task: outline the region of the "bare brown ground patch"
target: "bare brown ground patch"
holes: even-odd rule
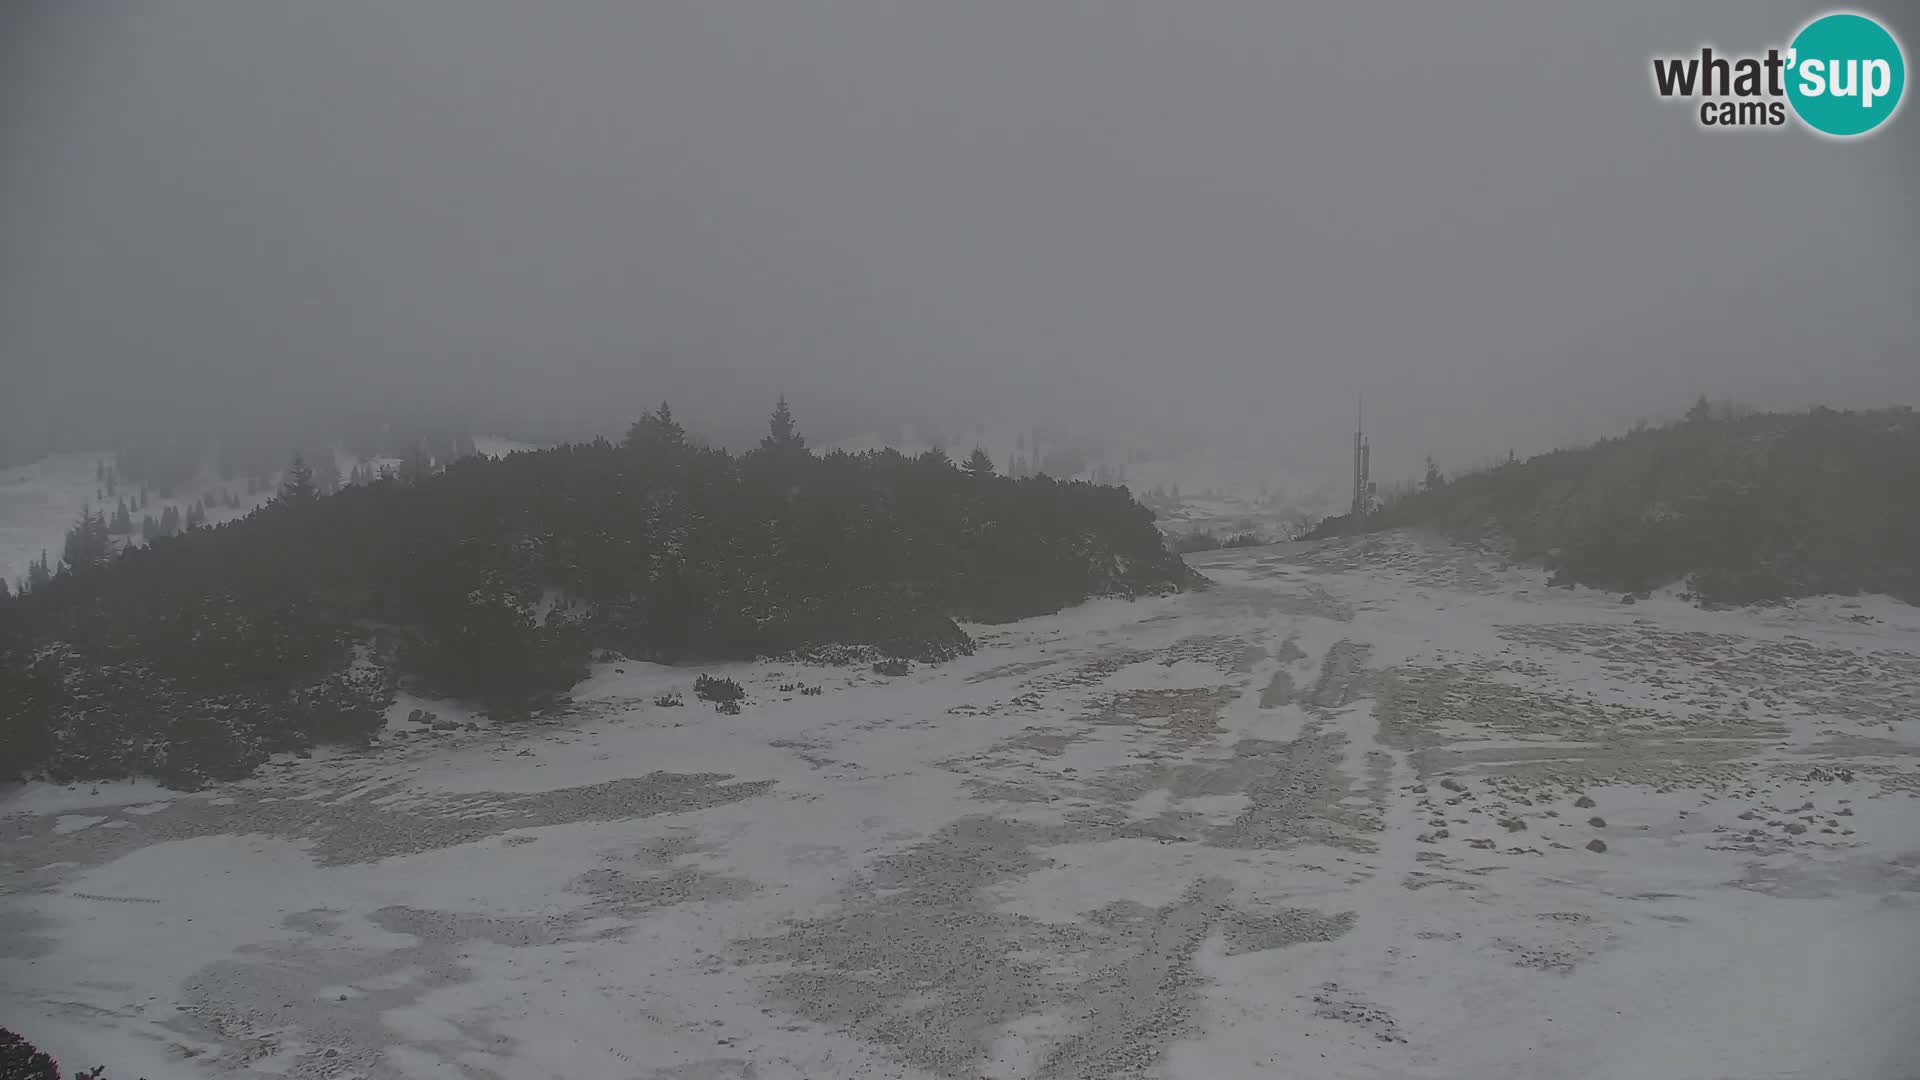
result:
[[[1090,718],[1095,724],[1126,724],[1154,731],[1178,742],[1192,744],[1222,735],[1221,714],[1238,697],[1238,691],[1230,687],[1210,688],[1149,689],[1119,693]]]
[[[1414,668],[1391,673],[1380,680],[1375,713],[1383,743],[1407,752],[1416,772],[1422,778],[1474,765],[1516,778],[1575,786],[1598,781],[1642,783],[1658,786],[1689,782],[1720,789],[1739,782],[1749,769],[1742,762],[1775,743],[1785,732],[1780,724],[1755,719],[1678,715],[1671,711],[1588,700],[1562,693],[1517,686],[1495,678],[1500,665],[1487,664],[1464,668]]]
[[[262,834],[311,841],[314,860],[324,866],[367,862],[474,842],[516,829],[584,822],[611,821],[696,810],[758,796],[773,787],[773,781],[736,782],[725,774],[679,774],[657,771],[640,777],[535,793],[482,793],[410,797],[407,801],[377,800],[375,791],[354,799],[323,801],[292,790],[276,794],[238,788],[228,789],[227,803],[181,799],[155,813],[121,818],[126,826],[56,834],[49,816],[14,815],[0,820],[0,868],[15,891],[50,888],[72,874],[155,843],[221,834]]]
[[[995,909],[988,887],[1048,866],[1039,847],[1113,839],[1114,832],[1098,824],[1041,825],[977,817],[959,820],[903,852],[882,860],[832,914],[792,921],[778,934],[743,941],[736,946],[744,959],[767,966],[762,976],[782,1006],[810,1020],[844,1030],[884,1046],[893,1057],[938,1076],[975,1080],[994,1036],[1015,1019],[1051,1013],[1062,1000],[1075,1002],[1067,1031],[1046,1049],[1035,1075],[1046,1080],[1089,1080],[1154,1074],[1172,1042],[1195,1033],[1202,980],[1193,959],[1202,941],[1219,931],[1233,951],[1255,951],[1335,938],[1352,926],[1352,914],[1326,915],[1303,908],[1247,913],[1233,907],[1234,885],[1220,878],[1198,877],[1172,902],[1154,907],[1126,900],[1105,904],[1073,922],[1052,923]]]
[[[1730,719],[1771,711],[1845,719],[1856,724],[1897,728],[1920,712],[1920,656],[1898,652],[1843,649],[1792,638],[1777,640],[1667,630],[1645,625],[1555,624],[1498,627],[1502,638],[1516,644],[1592,657],[1615,675],[1652,689],[1658,697],[1702,714]]]

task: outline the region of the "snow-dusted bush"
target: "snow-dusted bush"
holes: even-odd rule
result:
[[[734,703],[743,700],[746,695],[743,687],[732,678],[715,678],[704,674],[697,677],[694,686],[695,696],[701,700],[716,703]]]

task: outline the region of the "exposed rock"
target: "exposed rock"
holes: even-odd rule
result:
[[[1607,822],[1603,817],[1595,816],[1588,819],[1588,824],[1593,827],[1598,828],[1603,828],[1607,827]]]
[[[1500,824],[1510,832],[1525,831],[1527,827],[1524,821],[1514,816],[1501,820]]]
[[[1575,801],[1574,806],[1583,809],[1596,807],[1597,803],[1590,797],[1584,795]]]
[[[1597,853],[1605,853],[1608,849],[1607,844],[1598,837],[1589,841],[1585,846],[1587,850]]]
[[[1465,790],[1464,785],[1450,777],[1440,780],[1440,786],[1450,791],[1460,792]]]

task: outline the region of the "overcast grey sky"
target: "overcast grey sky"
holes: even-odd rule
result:
[[[988,2],[544,3],[153,0],[142,4],[9,4],[0,38],[0,386],[19,424],[115,410],[135,398],[290,412],[336,399],[369,397],[611,421],[662,397],[714,423],[752,419],[783,389],[805,423],[1000,413],[1272,439],[1275,452],[1339,470],[1355,392],[1366,392],[1382,466],[1404,473],[1428,450],[1450,463],[1606,433],[1641,415],[1674,413],[1699,389],[1764,404],[1920,402],[1919,117],[1911,103],[1883,134],[1843,146],[1797,131],[1707,135],[1684,107],[1654,101],[1646,68],[1652,53],[1779,44],[1820,5],[1757,3]],[[1920,9],[1884,2],[1872,10],[1917,50]]]

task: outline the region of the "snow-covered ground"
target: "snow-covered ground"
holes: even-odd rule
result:
[[[376,750],[282,761],[253,780],[187,796],[131,785],[21,790],[0,804],[0,1016],[72,1065],[108,1064],[114,1077],[707,1078],[1521,1078],[1911,1080],[1920,1065],[1920,611],[1869,598],[1727,613],[1545,587],[1541,574],[1419,537],[1393,536],[1198,555],[1210,592],[1131,603],[1108,601],[1006,627],[982,628],[977,656],[903,677],[767,663],[712,669],[749,687],[748,707],[727,717],[692,699],[692,672],[631,663],[600,668],[563,721],[511,730],[398,725]]]
[[[136,497],[140,486],[121,482],[110,495],[96,477],[96,467],[103,462],[112,466],[112,454],[57,454],[27,465],[0,470],[0,575],[15,587],[43,552],[57,570],[66,534],[85,510],[112,516],[122,498]],[[209,498],[207,520],[212,526],[243,516],[271,498],[271,491],[247,495],[244,481],[222,481],[208,469],[184,490],[165,496],[150,494],[147,508],[130,510],[136,528],[144,515],[158,519],[170,505],[184,516],[190,504],[204,497]],[[238,509],[211,503],[212,495],[231,491],[241,500]],[[137,532],[130,542],[139,543]]]
[[[98,509],[96,467],[101,458],[80,453],[51,456],[29,465],[0,469],[0,575],[12,588],[26,575],[28,567],[45,551],[52,565],[60,560],[65,532],[87,508]],[[116,504],[108,502],[106,509],[110,512]]]
[[[503,437],[478,435],[474,437],[475,450],[481,456],[500,457],[519,452],[540,449],[539,444],[530,443]]]
[[[1213,490],[1190,494],[1183,490],[1178,499],[1154,499],[1150,489],[1137,495],[1155,510],[1157,528],[1174,540],[1206,531],[1221,540],[1250,533],[1269,543],[1302,535],[1329,513],[1321,499],[1308,498],[1297,501],[1284,496],[1263,496],[1248,492]]]

